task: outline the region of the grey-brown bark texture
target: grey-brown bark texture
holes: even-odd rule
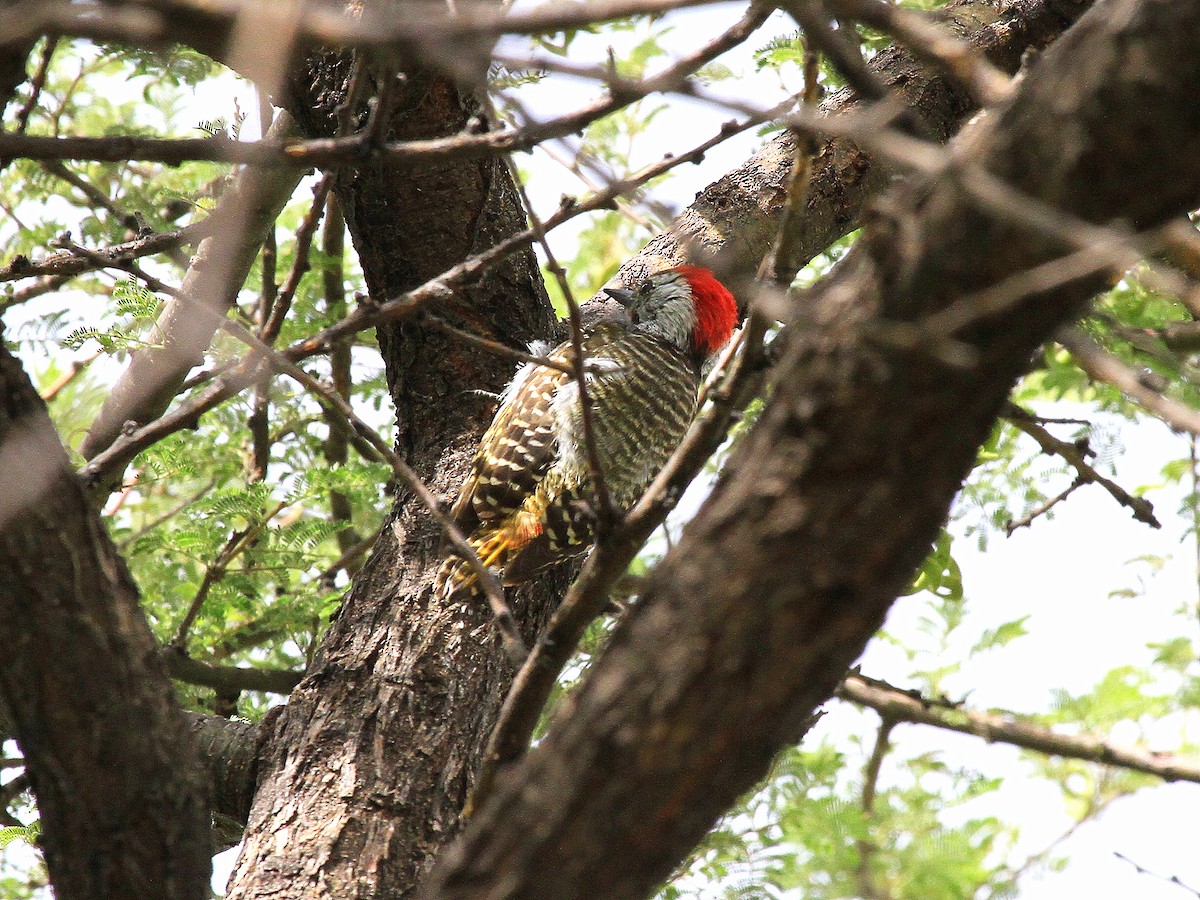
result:
[[[189,735],[174,701],[166,673],[154,654],[154,642],[138,602],[137,589],[69,465],[44,407],[17,361],[0,344],[0,696],[25,757],[43,828],[47,864],[59,900],[109,898],[207,898],[209,851],[207,806]]]
[[[1097,278],[1027,299],[957,334],[979,353],[977,366],[945,369],[925,352],[900,350],[873,337],[890,321],[910,322],[1063,251],[1063,245],[993,218],[968,201],[951,181],[893,194],[868,223],[864,244],[809,301],[803,315],[813,323],[793,338],[776,378],[772,401],[685,537],[655,572],[648,589],[551,733],[499,786],[422,894],[439,898],[591,898],[644,897],[737,795],[761,777],[776,750],[795,740],[816,705],[828,697],[922,559],[1012,384],[1038,345],[1102,283]],[[1189,0],[1114,0],[1099,4],[1046,54],[977,152],[985,168],[1031,195],[1096,223],[1120,218],[1142,229],[1200,205],[1200,105],[1200,6]]]
[[[26,39],[13,42],[0,39],[0,115],[5,112],[5,107],[14,96],[18,87],[26,78],[27,60],[33,45]],[[16,5],[17,0],[0,0],[0,12]]]
[[[729,269],[753,269],[769,250],[787,201],[787,186],[795,153],[794,134],[785,130],[743,164],[706,188],[667,230],[621,267],[619,281],[636,284],[645,273],[701,256],[715,256]],[[835,138],[824,143],[815,157],[803,222],[795,245],[801,260],[809,260],[858,226],[865,202],[885,188],[893,174],[848,138]],[[1043,49],[1092,4],[1093,0],[974,0],[949,4],[939,16],[946,28],[980,50],[998,68],[1014,74],[1025,51]],[[875,76],[913,109],[934,136],[943,141],[955,134],[975,108],[969,98],[935,69],[918,62],[902,47],[890,47],[880,52],[870,63]],[[859,98],[848,88],[834,93],[820,105],[823,115],[843,114],[859,104]]]
[[[411,889],[426,861],[458,829],[458,816],[478,758],[512,674],[486,607],[448,604],[429,589],[440,555],[440,535],[418,503],[403,494],[304,681],[272,727],[245,847],[234,877],[231,897],[389,896]],[[524,226],[520,205],[501,161],[473,159],[438,163],[414,172],[367,165],[339,182],[336,189],[373,298],[386,298],[411,288]],[[461,344],[417,322],[378,330],[398,419],[397,448],[434,490],[450,497],[460,481],[491,408],[466,392],[476,388],[498,390],[511,375],[511,364]],[[437,312],[476,332],[518,347],[553,334],[557,326],[532,254],[522,252],[461,292]],[[411,68],[397,97],[391,135],[399,141],[457,133],[481,110],[448,80]],[[351,67],[345,56],[316,56],[294,80],[290,106],[305,130],[314,135],[331,134]],[[552,609],[555,583],[515,598],[517,617],[530,638]]]

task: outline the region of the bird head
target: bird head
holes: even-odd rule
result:
[[[650,276],[635,290],[606,289],[606,293],[627,308],[636,329],[651,334],[703,359],[717,353],[729,340],[738,322],[738,310],[733,296],[706,267],[682,265]]]

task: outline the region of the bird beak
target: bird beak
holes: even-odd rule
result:
[[[627,308],[633,299],[633,291],[626,289],[603,288],[603,292],[623,306]]]

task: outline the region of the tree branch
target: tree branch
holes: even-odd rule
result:
[[[1091,378],[1111,385],[1174,429],[1200,436],[1200,412],[1181,402],[1165,395],[1151,386],[1132,368],[1117,357],[1103,350],[1077,328],[1071,327],[1058,332],[1055,339],[1071,353],[1073,359]]]
[[[1076,485],[1094,483],[1102,487],[1119,503],[1129,509],[1137,520],[1156,528],[1162,527],[1155,516],[1151,502],[1143,497],[1135,497],[1110,479],[1102,475],[1086,461],[1091,454],[1086,443],[1063,441],[1052,434],[1027,411],[1013,403],[1008,403],[1003,416],[1017,429],[1034,439],[1045,453],[1059,456],[1077,471]]]
[[[303,677],[304,672],[256,667],[214,666],[192,658],[178,647],[164,647],[159,653],[171,677],[190,684],[212,688],[220,692],[237,694],[242,691],[261,691],[287,695]]]
[[[138,602],[136,588],[70,467],[43,405],[16,360],[0,345],[0,603],[0,692],[12,717],[43,822],[47,864],[59,898],[206,898],[210,864],[208,810],[195,762],[195,751],[171,694],[169,681],[154,657],[153,640]]]
[[[1104,738],[1063,734],[1041,725],[1012,715],[970,710],[944,702],[928,700],[913,692],[901,690],[883,682],[852,674],[838,687],[837,696],[846,701],[872,709],[891,721],[921,724],[975,736],[991,743],[1003,743],[1044,754],[1110,765],[1155,776],[1164,780],[1200,783],[1200,760],[1117,745]]]
[[[148,338],[149,347],[134,354],[129,366],[113,386],[98,414],[78,450],[85,459],[91,459],[112,445],[130,423],[144,424],[160,416],[177,394],[188,372],[198,363],[211,342],[219,317],[232,307],[265,236],[293,192],[302,172],[296,169],[267,170],[245,169],[224,193],[206,223],[212,234],[200,243],[180,290],[187,303],[174,298],[166,304]],[[273,129],[275,139],[290,133],[292,126],[289,117],[279,116]]]
[[[969,368],[944,368],[924,353],[878,347],[869,336],[871,321],[913,321],[951,305],[956,298],[1054,257],[1062,240],[995,212],[952,180],[899,189],[883,202],[856,250],[805,301],[803,339],[790,341],[777,370],[771,401],[728,463],[725,476],[677,546],[654,571],[644,592],[545,739],[507,773],[428,880],[422,896],[451,900],[488,896],[537,898],[587,895],[599,883],[609,898],[638,898],[664,877],[731,801],[764,773],[774,752],[797,739],[814,707],[831,694],[923,557],[1029,354],[1106,282],[1100,275],[1042,293],[957,334],[979,361]],[[1200,203],[1200,159],[1188,150],[1200,131],[1194,96],[1200,89],[1200,9],[1188,0],[1104,1],[1047,53],[1018,89],[1015,99],[972,144],[978,166],[1015,193],[1032,198],[1029,217],[1049,204],[1096,224],[1124,215],[1138,231],[1153,227]],[[1064,144],[1060,130],[1067,121],[1078,140]],[[1122,140],[1135,127],[1139,141]]]
[[[114,265],[149,255],[169,252],[177,247],[199,241],[208,234],[211,225],[207,219],[174,232],[160,232],[109,247],[93,250],[94,254]],[[0,283],[37,276],[67,277],[93,271],[99,267],[97,262],[68,252],[52,254],[41,260],[30,260],[23,256],[14,257],[8,265],[0,269]]]

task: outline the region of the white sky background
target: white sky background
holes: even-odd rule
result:
[[[944,661],[963,658],[985,631],[1028,614],[1027,634],[1007,646],[974,657],[946,681],[946,695],[971,707],[1033,714],[1050,711],[1053,688],[1084,694],[1117,665],[1148,665],[1154,654],[1146,645],[1200,629],[1196,616],[1181,617],[1177,610],[1197,604],[1195,544],[1179,539],[1190,524],[1177,514],[1184,495],[1177,487],[1147,491],[1163,529],[1140,524],[1104,490],[1092,484],[1079,490],[1048,515],[1008,537],[994,533],[982,552],[973,538],[957,537],[953,555],[962,568],[966,616]],[[1079,897],[1179,900],[1195,894],[1141,873],[1113,855],[1118,851],[1148,869],[1200,889],[1200,855],[1197,851],[1196,810],[1200,803],[1200,785],[1163,783],[1117,801],[1094,822],[1085,825],[1055,850],[1069,862],[1062,872],[1040,871],[1021,878],[1021,900],[1060,900]],[[947,824],[988,814],[1021,827],[1018,855],[1037,853],[1072,826],[1057,788],[1035,777],[1018,749],[922,725],[901,724],[892,733],[892,760],[935,752],[949,767],[967,767],[1005,780],[1001,789],[946,815]],[[1115,480],[1128,490],[1159,483],[1163,463],[1187,455],[1187,441],[1155,420],[1135,425],[1113,416],[1090,416],[1095,424],[1119,430]],[[869,751],[879,716],[834,700],[807,740],[812,746],[828,735],[854,759],[850,735],[865,735]],[[896,646],[876,639],[860,659],[861,672],[905,688],[913,687],[912,670],[938,664],[927,655],[913,665]],[[928,648],[933,643],[919,632],[918,620],[928,612],[928,594],[899,598],[884,628],[907,644]],[[1196,740],[1200,719],[1163,721],[1146,749],[1169,751],[1184,737]],[[1087,406],[1059,403],[1036,410],[1047,417],[1090,417]],[[703,489],[695,484],[680,506],[686,519],[703,501]],[[1161,571],[1153,572],[1137,558],[1148,555],[1168,558]],[[1145,592],[1133,598],[1109,596],[1115,590],[1140,586]],[[1047,493],[1066,487],[1070,477],[1058,473]],[[1136,738],[1119,730],[1110,737],[1136,745]],[[1059,436],[1070,437],[1072,426],[1049,426]],[[884,761],[880,787],[889,785],[889,762]],[[696,885],[697,898],[721,895]],[[788,900],[803,900],[799,891],[787,894]]]
[[[987,629],[1028,614],[1028,634],[1004,648],[973,659],[948,684],[948,693],[979,709],[998,708],[1031,713],[1048,711],[1053,687],[1083,694],[1116,665],[1146,665],[1153,655],[1146,645],[1178,636],[1180,627],[1200,628],[1176,614],[1181,605],[1194,606],[1197,592],[1194,544],[1178,540],[1188,524],[1176,514],[1182,495],[1176,490],[1148,492],[1164,528],[1157,531],[1137,521],[1098,486],[1080,489],[1048,518],[1007,538],[996,534],[982,554],[970,539],[955,541],[955,556],[962,567],[968,615],[961,641],[964,650]],[[1200,801],[1200,785],[1164,784],[1119,801],[1058,848],[1071,861],[1065,871],[1022,880],[1020,897],[1030,900],[1076,897],[1178,900],[1188,894],[1180,888],[1140,874],[1112,854],[1119,851],[1149,869],[1200,887],[1200,855],[1196,851],[1195,811]],[[944,759],[1008,778],[998,795],[979,801],[990,813],[1022,826],[1022,850],[1036,851],[1063,832],[1071,823],[1056,792],[1028,779],[1014,749],[911,724],[895,731],[901,751],[919,752],[944,746]],[[1117,481],[1128,489],[1158,482],[1162,463],[1186,454],[1186,442],[1156,422],[1121,429],[1125,451],[1117,462]],[[863,673],[886,678],[905,669],[893,647],[874,641],[862,660]],[[897,601],[886,626],[893,634],[909,634],[924,602],[919,595]],[[1159,730],[1157,749],[1174,747],[1184,724],[1175,718]],[[1152,577],[1134,560],[1144,554],[1171,557],[1165,568]],[[1139,576],[1150,578],[1144,596],[1111,598],[1111,591],[1136,585]],[[1080,415],[1081,411],[1059,403],[1050,415]],[[1194,718],[1187,736],[1196,737]],[[1114,740],[1130,740],[1117,731]]]
[[[1136,521],[1098,486],[1083,487],[1047,518],[1007,539],[995,534],[983,554],[968,539],[955,542],[955,555],[963,569],[968,614],[961,641],[965,649],[986,629],[1029,613],[1028,634],[1007,647],[972,660],[950,684],[975,707],[1037,712],[1048,708],[1053,686],[1082,693],[1117,664],[1148,662],[1147,643],[1175,637],[1181,627],[1200,627],[1175,615],[1179,606],[1196,604],[1197,588],[1194,548],[1178,539],[1188,525],[1176,516],[1180,494],[1166,490],[1149,493],[1164,529],[1157,532]],[[1024,878],[1019,895],[1026,900],[1079,897],[1179,900],[1190,892],[1140,873],[1112,855],[1121,851],[1147,868],[1200,888],[1200,855],[1196,851],[1195,811],[1200,802],[1199,785],[1162,785],[1116,803],[1098,822],[1084,827],[1058,849],[1071,860],[1064,872]],[[906,725],[892,733],[898,755],[937,750],[950,765],[969,765],[1007,779],[1001,791],[980,801],[970,814],[993,814],[1022,826],[1022,849],[1035,852],[1070,825],[1056,791],[1030,780],[1016,750],[920,726]],[[668,109],[654,121],[652,134],[633,150],[635,166],[709,138],[730,113],[671,97]],[[1162,463],[1186,454],[1186,444],[1161,425],[1123,426],[1125,451],[1116,462],[1116,480],[1128,489],[1157,482]],[[761,140],[752,131],[711,151],[700,166],[682,165],[652,195],[677,209],[687,205],[694,193],[741,162]],[[749,54],[774,34],[792,30],[790,23],[777,12],[765,30],[722,60],[736,75],[713,90],[768,105],[784,95],[778,73],[755,73]],[[583,195],[587,189],[563,168],[538,153],[516,157],[523,170],[537,174],[528,185],[539,213],[550,214],[563,194]],[[684,11],[669,17],[675,29],[663,43],[690,52],[738,18],[742,9],[733,5]],[[535,113],[545,119],[574,108],[596,92],[575,79],[550,79],[525,93]],[[253,92],[221,80],[198,91],[194,120],[233,118],[232,98],[235,89],[244,110],[254,110]],[[644,27],[630,35],[580,36],[572,46],[571,62],[603,62],[610,42],[620,58],[622,48],[646,36]],[[863,672],[904,684],[909,664],[891,646],[875,641],[863,657]],[[835,705],[814,732],[842,736],[874,726],[874,715]],[[898,601],[887,628],[903,638],[912,635],[926,601],[919,595]],[[580,219],[551,234],[552,247],[562,260],[574,256],[574,238],[587,219]],[[1154,577],[1128,562],[1144,554],[1173,557]],[[1110,599],[1109,591],[1135,583],[1139,575],[1150,578],[1146,593],[1133,599]],[[219,857],[213,885],[222,885],[232,864],[231,852]],[[1178,739],[1180,722],[1165,725],[1161,746],[1169,750]],[[791,72],[786,87],[799,88],[799,74]],[[701,494],[695,490],[684,505],[695,508]],[[716,896],[716,891],[697,885],[697,896]],[[249,115],[244,136],[254,135],[253,114]],[[1069,428],[1051,426],[1057,435],[1069,436]],[[1054,409],[1055,416],[1079,413]]]

